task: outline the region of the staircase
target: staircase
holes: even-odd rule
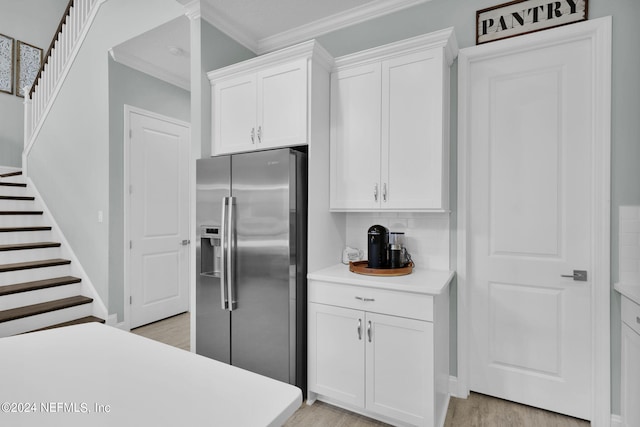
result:
[[[22,181],[21,172],[0,173],[0,337],[80,323],[93,322],[104,322],[104,320],[93,316],[92,298],[81,295],[81,279],[71,275],[71,260],[61,258],[61,243],[52,241],[52,227],[43,223],[43,211],[35,209],[35,197],[29,194],[26,183]]]

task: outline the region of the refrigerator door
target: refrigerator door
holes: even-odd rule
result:
[[[196,243],[196,353],[227,363],[231,363],[230,342],[230,312],[222,308],[223,302],[221,293],[224,289],[221,283],[222,215],[222,200],[230,194],[230,156],[221,157],[197,160],[196,198],[197,202],[196,211],[197,238]]]
[[[232,364],[236,366],[286,382],[294,382],[292,366],[295,356],[295,325],[295,297],[296,265],[295,252],[291,244],[291,227],[295,227],[296,205],[291,183],[296,177],[290,173],[292,157],[291,150],[282,149],[236,155],[232,156],[232,194],[235,200],[234,210],[235,244],[235,295],[236,305],[232,313]]]

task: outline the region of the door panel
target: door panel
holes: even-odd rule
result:
[[[215,254],[210,238],[202,238],[202,226],[220,227],[222,222],[221,214],[222,210],[222,199],[230,194],[230,157],[226,156],[197,160],[196,209],[196,231],[197,235],[196,246],[196,353],[227,363],[231,363],[231,352],[230,337],[231,318],[230,313],[222,308],[220,282],[220,272],[216,271]],[[221,267],[218,260],[218,270]]]
[[[469,237],[468,279],[471,300],[470,327],[470,384],[472,390],[586,419],[591,418],[592,357],[591,336],[591,277],[583,282],[561,277],[577,270],[593,271],[590,249],[592,228],[592,144],[589,126],[594,109],[590,88],[594,88],[589,41],[583,40],[503,56],[497,55],[472,63],[470,71],[470,110]]]
[[[234,78],[217,83],[213,88],[213,118],[214,118],[212,135],[213,139],[213,153],[217,155],[221,154],[251,150],[255,148],[256,142],[256,77],[254,73]]]
[[[433,371],[434,362],[433,345],[433,323],[371,313],[366,313],[366,329],[371,331],[366,333],[366,408],[375,412],[416,425],[427,425],[433,418],[433,405],[426,402],[434,402],[433,389],[434,378]]]
[[[189,204],[188,181],[189,128],[168,121],[132,112],[130,118],[132,136],[130,140],[130,182],[132,190],[130,197],[130,233],[131,243],[129,280],[131,284],[131,328],[187,311],[189,307],[189,294],[188,247],[181,242],[189,237]]]
[[[290,150],[285,149],[242,154],[232,156],[232,195],[235,200],[234,210],[236,243],[235,288],[237,307],[232,313],[232,364],[236,366],[286,382],[290,382],[290,363],[292,363],[290,351],[290,300],[295,298],[295,292],[290,292],[290,274],[291,253],[290,248],[290,212],[295,219],[295,204],[290,205]]]
[[[331,77],[331,99],[330,178],[331,182],[330,203],[332,209],[379,209],[382,191],[380,180],[380,132],[381,110],[381,70],[379,64],[372,64],[333,73]],[[377,187],[377,197],[373,194]]]
[[[307,60],[303,59],[286,65],[275,67],[259,73],[257,77],[258,127],[259,136],[258,141],[258,147],[262,149],[267,148],[307,144]]]

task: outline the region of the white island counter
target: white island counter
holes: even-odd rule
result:
[[[0,378],[1,426],[220,426],[281,426],[301,405],[301,390],[293,386],[170,346],[104,325],[93,323],[50,330],[0,339]]]

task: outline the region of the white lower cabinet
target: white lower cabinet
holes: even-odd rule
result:
[[[448,320],[442,319],[442,330],[437,334],[434,328],[435,320],[440,320],[448,309],[448,296],[435,297],[377,290],[310,281],[308,313],[308,385],[311,401],[315,398],[397,425],[442,426],[448,401]],[[411,306],[411,299],[421,298],[424,315],[419,319],[404,317],[402,298],[406,298],[407,306]],[[340,297],[344,297],[344,306],[334,305]],[[354,296],[346,297],[351,290]],[[385,314],[368,310],[379,310]],[[436,334],[441,339],[437,343]],[[397,315],[388,314],[396,311]]]
[[[621,355],[622,359],[621,370],[621,382],[622,386],[621,395],[621,414],[624,427],[635,427],[640,426],[640,406],[637,401],[640,395],[640,305],[636,304],[628,298],[622,297],[622,344]]]

